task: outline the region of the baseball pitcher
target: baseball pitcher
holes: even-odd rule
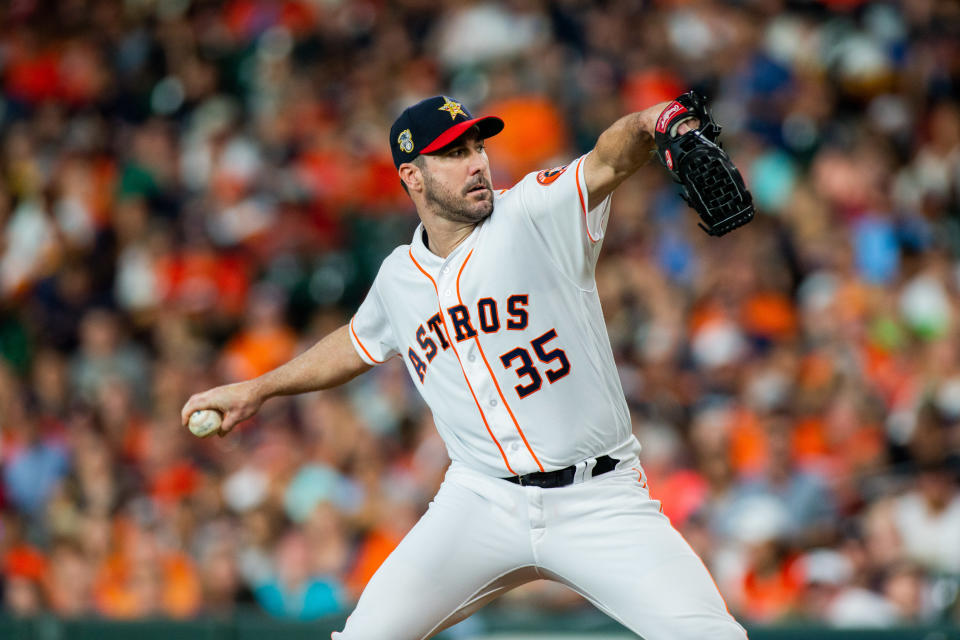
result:
[[[417,640],[429,638],[514,587],[539,578],[562,582],[646,640],[743,640],[747,634],[729,613],[706,568],[650,497],[597,294],[594,271],[607,226],[612,191],[649,159],[655,147],[710,233],[720,235],[748,221],[754,211],[740,175],[717,143],[718,130],[695,93],[621,118],[600,136],[594,149],[564,166],[529,174],[511,189],[494,191],[484,143],[505,127],[499,117],[473,117],[461,103],[441,95],[407,107],[390,128],[390,144],[400,180],[415,204],[421,222],[408,245],[397,247],[385,260],[365,300],[348,323],[293,360],[262,377],[196,394],[183,406],[183,423],[196,410],[213,409],[222,413],[221,435],[253,415],[269,397],[326,389],[345,382],[392,357],[400,357],[431,411],[452,461],[442,486],[424,515],[372,578],[343,630],[332,637],[342,640]]]

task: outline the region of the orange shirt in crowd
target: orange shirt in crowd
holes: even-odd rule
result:
[[[736,416],[732,422],[729,440],[729,452],[731,464],[736,474],[741,477],[758,473],[764,469],[767,463],[768,453],[768,436],[757,415],[746,409],[742,408],[736,411]]]
[[[159,614],[182,618],[194,615],[200,608],[202,596],[200,579],[191,559],[186,554],[178,553],[164,554],[150,564],[136,563],[121,551],[110,556],[101,568],[94,585],[94,601],[99,614],[109,618],[129,619]]]
[[[674,526],[679,528],[683,527],[689,517],[700,509],[708,497],[709,489],[707,481],[697,472],[687,469],[681,469],[669,474],[666,478],[657,482],[655,493],[651,490],[651,497],[661,502],[663,512],[670,519]]]
[[[797,320],[794,306],[789,298],[782,293],[771,291],[755,293],[747,299],[742,308],[742,316],[744,328],[751,334],[765,337],[774,340],[788,339],[795,336],[797,329]]]
[[[742,608],[746,618],[756,621],[770,622],[782,618],[790,613],[796,606],[802,593],[804,582],[799,563],[794,559],[788,559],[781,562],[774,571],[761,573],[752,568],[744,574],[742,585]]]
[[[244,380],[259,376],[290,360],[294,356],[297,340],[296,333],[288,327],[277,325],[244,329],[230,340],[225,349],[224,355],[228,376],[235,380]]]
[[[400,537],[381,528],[377,528],[367,533],[359,546],[355,561],[345,580],[346,587],[357,598],[375,572],[400,542]]]
[[[239,316],[244,311],[249,283],[246,266],[241,259],[210,250],[187,250],[176,254],[162,256],[157,262],[157,277],[165,293],[165,302],[174,304],[190,312],[199,312],[213,309],[224,314]]]
[[[484,110],[485,113],[495,113],[508,124],[489,146],[488,150],[491,166],[508,173],[512,184],[531,171],[548,168],[548,164],[560,161],[567,146],[567,125],[555,102],[538,95],[523,95],[489,103]]]
[[[4,575],[13,575],[37,581],[41,580],[47,569],[47,560],[43,553],[37,549],[28,545],[21,544],[13,547],[4,554],[3,561],[3,569]]]

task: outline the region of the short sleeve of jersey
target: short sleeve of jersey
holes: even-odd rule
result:
[[[523,211],[532,224],[535,232],[558,267],[584,288],[592,287],[594,271],[609,216],[610,196],[591,210],[588,210],[588,194],[583,173],[584,155],[564,167],[529,174],[516,186]]]
[[[360,358],[370,365],[381,364],[398,353],[393,331],[381,299],[377,291],[377,281],[375,281],[366,297],[351,320],[349,325],[351,341]]]

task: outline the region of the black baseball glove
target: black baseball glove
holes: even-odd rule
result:
[[[681,185],[681,196],[699,215],[702,221],[699,225],[709,235],[720,236],[750,221],[754,216],[752,196],[745,186],[742,176],[718,141],[721,128],[715,123],[706,107],[703,97],[692,91],[682,95],[668,105],[659,116],[655,128],[655,140],[659,157],[675,181]],[[700,126],[679,136],[676,131],[682,121],[697,117]]]

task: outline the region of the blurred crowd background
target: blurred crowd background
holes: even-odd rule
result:
[[[3,609],[14,615],[136,617],[228,615],[245,607],[300,620],[348,610],[377,566],[424,511],[448,463],[430,416],[397,359],[338,390],[273,401],[226,439],[197,440],[180,426],[179,409],[190,393],[274,368],[350,318],[388,250],[408,241],[417,219],[393,169],[385,136],[402,107],[439,92],[454,96],[475,112],[503,116],[507,129],[488,144],[495,186],[508,187],[529,171],[560,165],[590,149],[598,134],[618,117],[697,87],[706,94],[759,206],[757,221],[718,241],[702,234],[662,169],[652,164],[618,189],[597,279],[652,494],[710,567],[730,609],[746,623],[809,621],[841,626],[880,626],[960,620],[960,90],[960,4],[950,0],[738,0],[435,2],[424,0],[11,0],[0,5],[0,549]],[[563,588],[539,582],[508,594],[498,606],[564,610],[588,606]]]

